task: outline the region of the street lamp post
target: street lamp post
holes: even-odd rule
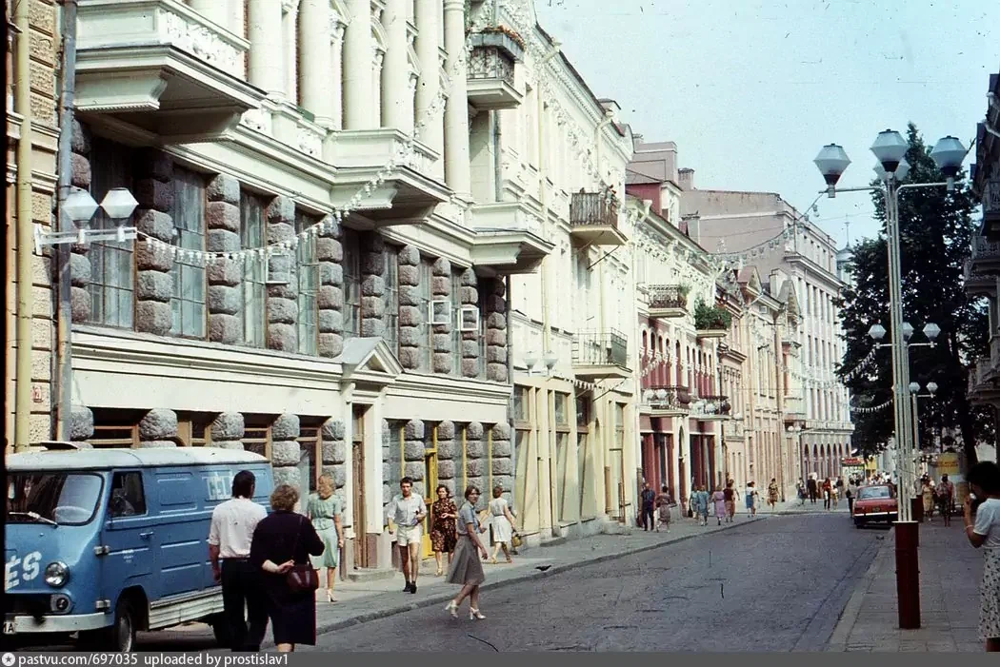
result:
[[[926,387],[928,394],[919,394],[921,388],[919,383],[913,382],[909,383],[909,388],[912,401],[914,443],[914,454],[921,450],[919,432],[919,421],[918,398],[934,398],[939,385],[932,381],[927,383]]]
[[[888,254],[890,315],[892,335],[894,417],[895,434],[900,454],[910,459],[912,453],[911,424],[909,393],[909,365],[906,353],[903,326],[900,257],[899,194],[902,190],[944,186],[951,190],[967,151],[958,139],[950,136],[940,139],[931,152],[931,157],[946,178],[945,182],[900,184],[908,169],[899,174],[909,145],[897,131],[885,130],[878,135],[871,148],[885,174],[882,187],[844,188],[839,191],[878,191],[884,194]],[[899,626],[904,629],[920,628],[919,580],[917,551],[918,539],[917,524],[910,519],[905,503],[901,503],[899,521],[895,524],[896,540],[897,588]],[[851,162],[841,146],[830,143],[822,149],[814,161],[827,183],[826,192],[831,199],[836,196],[838,180]],[[907,466],[903,466],[900,489],[911,488]]]

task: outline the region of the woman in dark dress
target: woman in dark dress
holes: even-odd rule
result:
[[[295,592],[288,586],[286,576],[295,564],[310,564],[309,556],[320,556],[324,550],[324,545],[308,518],[293,511],[299,496],[297,489],[288,485],[280,485],[272,494],[270,500],[273,513],[259,523],[254,531],[250,554],[250,562],[263,570],[262,584],[264,589],[275,643],[279,652],[293,652],[296,644],[316,645],[316,607],[314,591]]]
[[[442,576],[444,572],[443,554],[447,554],[448,565],[452,563],[457,538],[456,533],[456,519],[458,512],[455,503],[450,497],[448,488],[443,485],[439,485],[436,490],[438,500],[433,503],[432,508],[433,523],[430,537],[437,564],[437,576]]]

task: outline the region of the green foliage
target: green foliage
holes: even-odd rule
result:
[[[726,309],[716,306],[709,306],[704,300],[699,299],[696,305],[694,314],[695,328],[699,330],[716,330],[729,329],[732,322],[732,315]]]
[[[925,386],[930,380],[940,385],[935,399],[920,399],[920,443],[929,443],[944,427],[961,433],[968,459],[974,462],[976,438],[989,437],[993,424],[982,409],[971,407],[967,399],[967,365],[986,350],[988,339],[987,314],[982,304],[967,298],[963,290],[963,262],[968,256],[974,225],[971,215],[977,203],[967,186],[958,184],[952,193],[937,187],[900,192],[900,236],[904,318],[919,332],[926,323],[934,322],[943,330],[934,348],[916,347],[909,350],[911,380]],[[852,247],[851,271],[854,284],[845,290],[839,304],[847,347],[839,373],[843,379],[871,351],[873,342],[866,333],[872,324],[879,323],[889,330],[887,252],[885,206],[881,192],[875,192],[872,197],[882,228],[878,238],[862,240]],[[881,404],[892,397],[891,349],[883,349],[865,372],[845,380],[858,406]],[[871,414],[855,414],[855,446],[868,455],[883,449],[894,429],[891,408]],[[940,182],[942,178],[915,126],[910,123],[907,134],[910,147],[905,157],[912,167],[907,182],[916,183]],[[913,342],[924,342],[921,334],[917,333]]]

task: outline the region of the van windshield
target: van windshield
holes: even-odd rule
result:
[[[90,473],[45,472],[41,473],[13,473],[8,476],[7,507],[7,522],[12,523],[43,523],[59,525],[85,525],[94,518],[102,491],[103,481],[99,475]]]

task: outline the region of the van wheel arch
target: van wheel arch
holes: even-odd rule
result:
[[[122,601],[127,601],[130,605],[135,614],[136,628],[137,631],[148,631],[149,619],[149,608],[148,599],[143,589],[139,585],[123,590],[118,599],[116,605]]]

